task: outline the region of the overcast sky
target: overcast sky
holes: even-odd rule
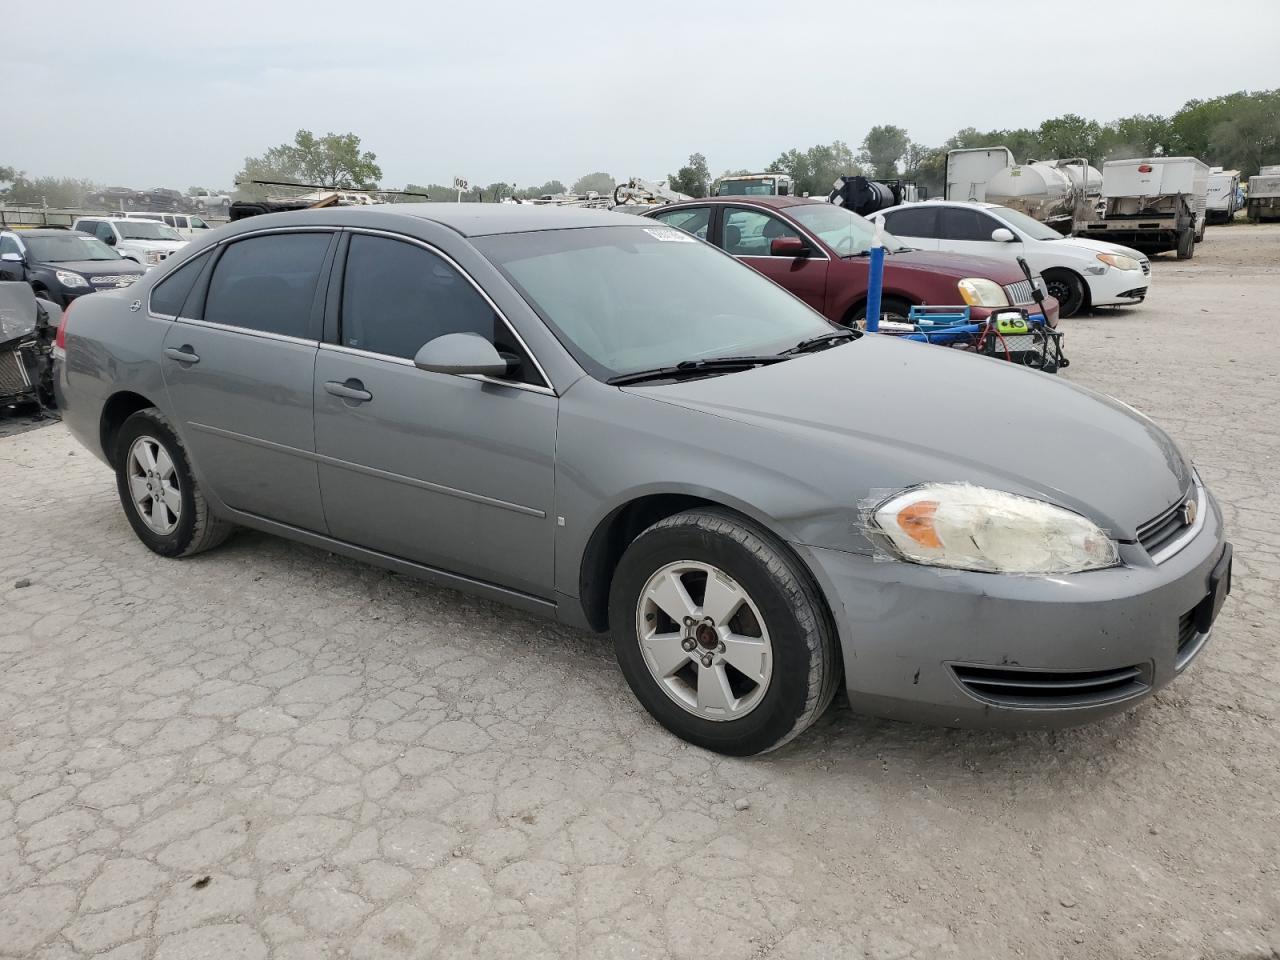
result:
[[[0,115],[0,162],[39,175],[73,176],[133,187],[229,186],[244,158],[291,139],[296,129],[357,133],[382,165],[385,186],[446,181],[459,174],[473,183],[571,181],[589,170],[657,179],[679,167],[693,150],[706,153],[712,171],[765,165],[784,150],[842,138],[856,149],[871,124],[896,123],[932,146],[966,125],[983,129],[1028,126],[1069,111],[1102,121],[1135,113],[1172,113],[1187,99],[1279,86],[1280,0],[1134,0],[1118,3],[1093,0],[897,0],[893,2],[550,2],[431,3],[385,0],[338,4],[284,0],[116,0],[65,0],[57,5],[8,1],[3,14],[5,86],[20,93]]]

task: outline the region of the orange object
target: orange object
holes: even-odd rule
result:
[[[943,545],[934,527],[933,521],[938,505],[937,501],[919,501],[904,508],[897,515],[898,525],[914,540],[928,548],[941,549]]]

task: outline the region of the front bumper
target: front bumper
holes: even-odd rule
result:
[[[1107,570],[1053,577],[1010,576],[953,571],[815,547],[798,546],[824,590],[839,625],[848,694],[854,710],[874,715],[950,726],[1024,729],[1081,725],[1121,711],[1163,687],[1186,668],[1207,643],[1212,579],[1229,573],[1230,558],[1218,505],[1206,491],[1209,514],[1199,534],[1158,567],[1137,544],[1121,545],[1123,565]]]
[[[1090,301],[1093,306],[1110,306],[1140,303],[1146,296],[1150,282],[1150,277],[1139,270],[1129,270],[1123,271],[1108,267],[1104,274],[1087,276],[1086,280],[1089,286]]]

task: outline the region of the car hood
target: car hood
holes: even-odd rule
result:
[[[912,250],[886,256],[885,263],[887,270],[909,269],[957,279],[968,277],[984,277],[1006,286],[1026,279],[1019,268],[1011,263],[994,258],[939,251]]]
[[[147,250],[175,251],[183,248],[189,241],[182,240],[178,241],[162,240],[127,239],[120,242],[126,245]]]
[[[1098,253],[1108,253],[1124,255],[1140,261],[1146,259],[1146,255],[1132,248],[1117,244],[1090,238],[1073,236],[1060,241],[1056,240],[1052,241],[1053,248],[1068,247]]]
[[[1148,418],[1115,399],[1012,363],[870,334],[855,342],[746,372],[669,384],[626,387],[627,392],[779,433],[801,443],[779,445],[793,457],[789,470],[806,470],[795,449],[810,457],[844,457],[837,475],[849,477],[849,489],[831,491],[833,497],[855,497],[850,504],[884,497],[906,487],[927,482],[968,482],[1046,500],[1088,516],[1119,540],[1134,540],[1136,528],[1184,497],[1191,483],[1191,467],[1171,439]],[[770,457],[768,441],[757,444],[757,456]]]
[[[128,274],[141,277],[142,273],[137,263],[124,260],[90,260],[88,261],[74,261],[52,262],[41,264],[50,269],[62,270],[92,276]]]

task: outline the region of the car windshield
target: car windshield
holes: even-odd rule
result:
[[[128,239],[164,241],[179,241],[183,239],[177,231],[163,223],[143,220],[116,221],[116,226],[123,238]]]
[[[62,236],[27,236],[23,241],[36,261],[48,263],[83,261],[102,261],[121,260],[121,256],[97,238],[73,233],[68,233]]]
[[[774,195],[775,191],[775,178],[765,178],[720,181],[716,192],[718,196]]]
[[[613,226],[496,235],[477,239],[474,244],[518,289],[580,363],[597,379],[669,366],[688,360],[776,354],[803,340],[839,329],[794,297],[747,266],[676,229],[655,224],[647,227]]]
[[[871,248],[875,233],[875,225],[844,207],[821,201],[801,203],[786,208],[786,213],[842,256],[857,256],[867,253]],[[891,253],[910,249],[897,238],[886,231],[882,235],[882,245]]]
[[[1058,240],[1063,239],[1063,235],[1045,224],[1019,211],[1006,207],[999,206],[988,209],[988,211],[1031,238],[1035,240]]]

